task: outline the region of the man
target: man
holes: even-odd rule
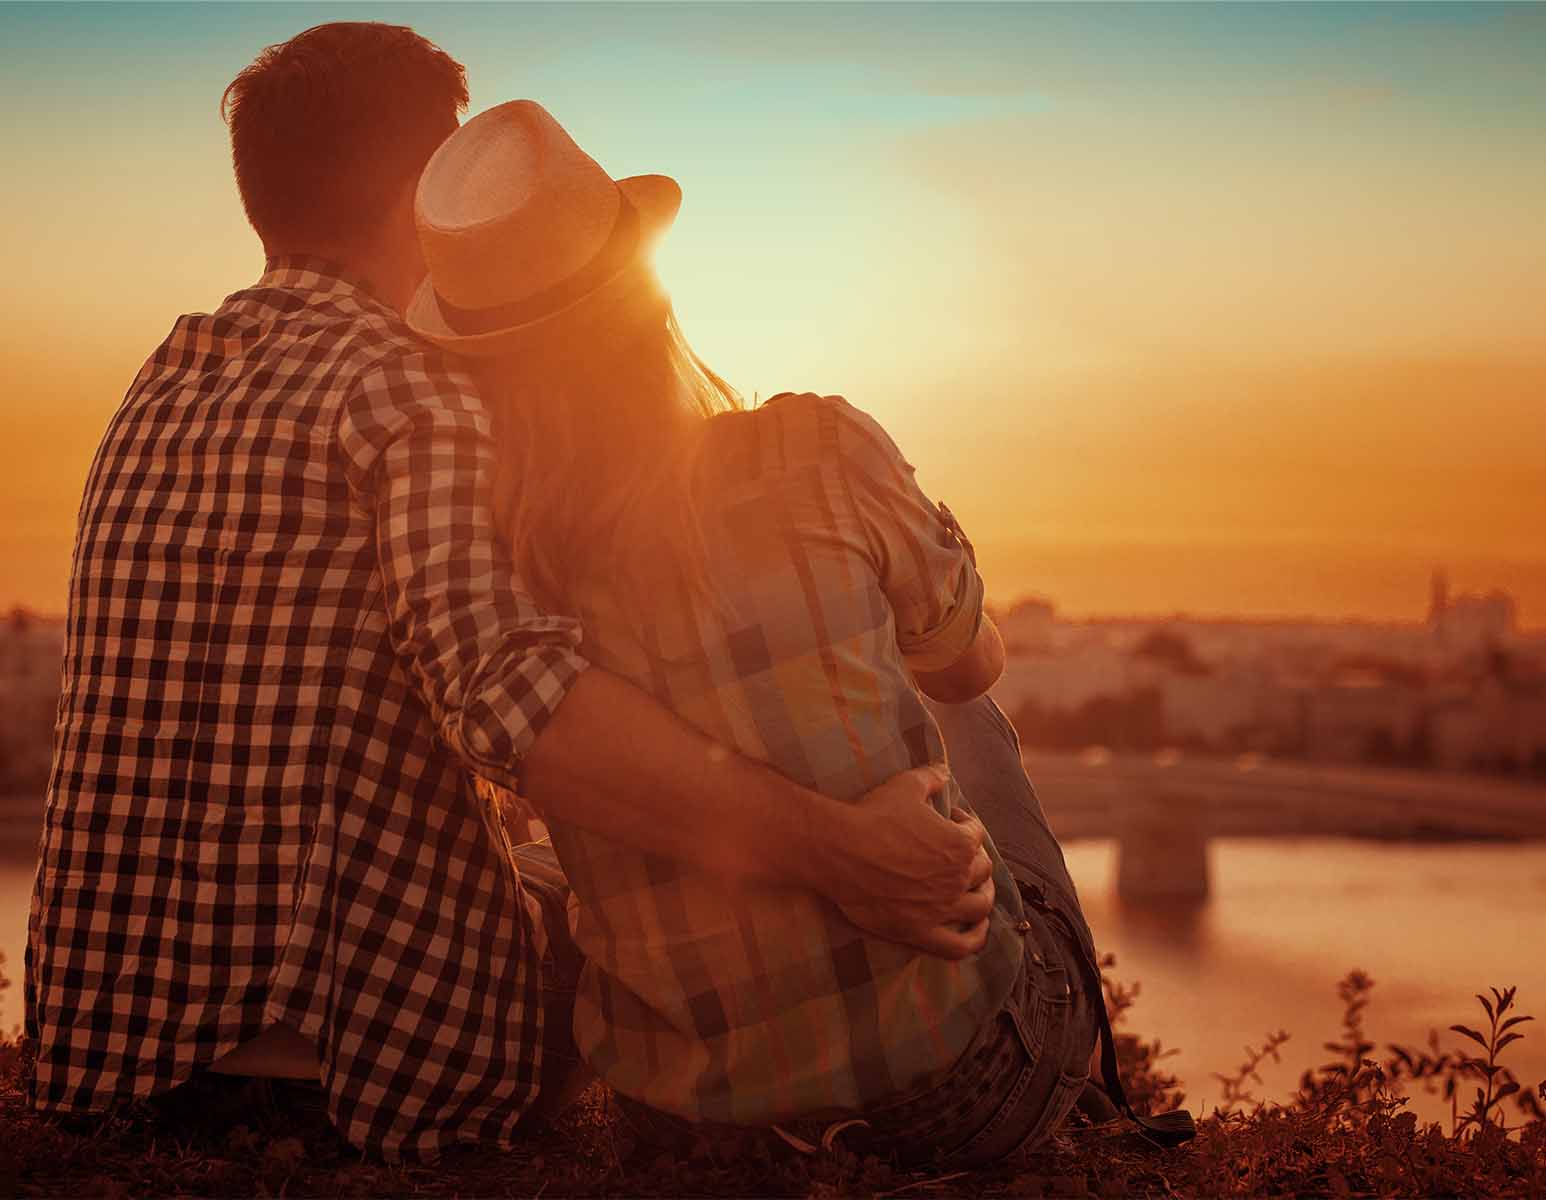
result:
[[[942,784],[934,771],[909,771],[851,806],[817,796],[705,740],[623,681],[586,666],[575,621],[541,612],[518,591],[488,511],[489,423],[468,376],[411,337],[399,314],[425,273],[411,215],[416,176],[468,101],[461,65],[406,28],[348,22],[317,27],[261,54],[225,95],[239,193],[269,260],[262,278],[209,314],[183,316],[142,368],[108,429],[88,477],[74,557],[60,716],[27,955],[27,1026],[39,1045],[33,1102],[46,1111],[91,1111],[172,1088],[200,1069],[269,1057],[280,1034],[304,1049],[339,1130],[389,1159],[428,1159],[455,1142],[505,1143],[536,1096],[542,1071],[544,959],[561,936],[551,888],[526,886],[493,812],[475,796],[470,774],[522,792],[554,814],[647,850],[822,893],[866,930],[954,957],[981,947],[993,898],[981,826],[965,813],[948,822],[923,801]]]

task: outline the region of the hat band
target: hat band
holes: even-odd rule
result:
[[[466,336],[484,334],[522,325],[559,311],[589,294],[623,269],[633,257],[639,242],[639,214],[627,197],[618,190],[619,208],[611,233],[596,255],[575,273],[541,291],[504,305],[479,308],[463,308],[451,302],[437,289],[434,293],[446,324],[456,333]]]

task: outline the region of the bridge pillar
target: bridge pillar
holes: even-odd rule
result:
[[[1206,826],[1202,806],[1194,799],[1172,793],[1156,793],[1135,798],[1122,810],[1118,823],[1118,897],[1132,901],[1204,901],[1210,892]]]

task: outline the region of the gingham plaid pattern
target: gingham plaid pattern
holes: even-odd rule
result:
[[[837,398],[785,395],[749,413],[716,417],[707,429],[698,499],[718,602],[676,585],[645,595],[598,586],[570,599],[586,628],[586,656],[635,681],[713,738],[835,798],[854,799],[901,770],[946,758],[942,740],[910,677],[909,665],[934,670],[957,659],[975,637],[982,611],[982,583],[963,543],[914,482],[912,469],[877,423]],[[865,936],[818,896],[786,890],[730,887],[722,879],[557,822],[553,840],[576,896],[571,922],[588,960],[576,1008],[575,1036],[592,1067],[619,1091],[660,1110],[695,1120],[749,1124],[865,1109],[938,1079],[999,1010],[1021,966],[1020,898],[995,852],[999,902],[986,950],[964,962],[948,962]]]
[[[512,587],[512,566],[493,536],[485,492],[492,452],[487,419],[470,381],[417,342],[393,311],[325,263],[285,259],[210,315],[184,316],[143,367],[110,425],[88,476],[73,563],[66,656],[41,857],[29,927],[26,1021],[39,1046],[33,1101],[42,1110],[93,1110],[167,1089],[278,1020],[316,1040],[332,1119],[351,1140],[393,1159],[427,1159],[454,1142],[503,1142],[536,1091],[543,1031],[539,992],[543,936],[488,807],[475,798],[466,768],[513,787],[515,765],[582,666],[575,622],[545,617]]]

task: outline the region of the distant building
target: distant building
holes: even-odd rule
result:
[[[992,692],[997,703],[1011,714],[1029,701],[1047,710],[1075,710],[1095,698],[1120,696],[1128,693],[1130,661],[1128,654],[1106,644],[1103,639],[1088,639],[1076,647],[1058,655],[1015,653],[1008,657],[1004,672]]]
[[[1428,717],[1428,738],[1433,765],[1450,770],[1482,769],[1546,773],[1546,680],[1522,681],[1490,676],[1468,694],[1450,694],[1434,705]]]
[[[1497,588],[1484,594],[1449,595],[1446,573],[1440,570],[1434,573],[1428,623],[1434,638],[1447,654],[1467,654],[1499,647],[1513,638],[1517,631],[1517,604],[1511,595]]]
[[[1423,691],[1374,672],[1350,672],[1324,685],[1306,690],[1303,697],[1304,753],[1311,759],[1339,762],[1380,761],[1408,761],[1419,752],[1424,712]]]
[[[1427,620],[1392,623],[1235,620],[1187,617],[1060,620],[1052,602],[1024,599],[998,618],[1010,654],[993,695],[1020,725],[1027,745],[1064,748],[1099,745],[1129,751],[1168,747],[1211,754],[1263,753],[1332,762],[1396,764],[1466,770],[1515,771],[1546,778],[1546,632],[1521,632],[1515,601],[1504,591],[1455,595],[1443,570],[1434,572]]]
[[[0,620],[0,694],[5,694],[8,685],[17,680],[40,677],[47,681],[48,686],[57,686],[64,648],[65,626],[63,619],[42,617],[18,606]]]
[[[1000,620],[1000,631],[1010,654],[1042,653],[1052,648],[1057,622],[1055,606],[1048,600],[1033,597],[1018,600]]]
[[[1260,735],[1263,725],[1263,688],[1253,679],[1238,673],[1200,675],[1192,673],[1168,673],[1159,683],[1163,721],[1167,738],[1174,742],[1233,750],[1258,745],[1264,740]]]
[[[1448,608],[1448,574],[1441,568],[1435,568],[1431,578],[1428,623],[1431,628],[1436,630]]]
[[[18,608],[0,620],[0,712],[5,718],[0,724],[0,795],[29,794],[41,797],[49,771],[66,625],[62,619],[41,617]]]

